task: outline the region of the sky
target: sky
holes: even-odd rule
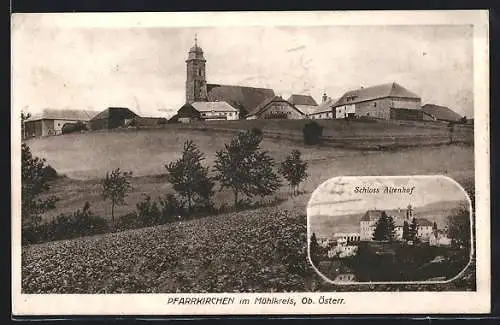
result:
[[[128,26],[65,24],[52,15],[27,15],[14,17],[12,27],[12,93],[14,109],[37,113],[44,108],[65,109],[81,109],[101,111],[110,106],[125,106],[144,116],[171,116],[185,103],[185,62],[196,33],[207,60],[207,82],[271,88],[279,95],[286,97],[293,93],[312,95],[319,103],[323,92],[334,98],[339,98],[345,91],[394,81],[421,96],[422,104],[431,103],[450,107],[461,115],[473,117],[473,58],[472,27],[468,25],[374,26],[283,26],[181,27]]]
[[[368,177],[345,178],[339,177],[330,179],[322,184],[314,191],[308,204],[307,211],[308,216],[321,215],[326,215],[330,216],[363,213],[368,210],[377,209],[390,210],[399,208],[404,209],[410,204],[416,208],[432,203],[446,201],[460,201],[467,200],[466,192],[456,183],[445,177],[411,177],[399,176],[397,177]],[[411,194],[403,193],[384,193],[385,186],[410,189],[414,187]],[[354,193],[355,187],[379,188],[379,193]]]

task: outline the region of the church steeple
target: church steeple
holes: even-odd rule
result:
[[[206,69],[206,61],[204,57],[202,48],[198,46],[198,40],[197,35],[195,35],[194,42],[194,46],[190,49],[186,63],[187,72],[186,85],[186,102],[190,103],[198,101],[207,101],[207,90],[205,73]]]

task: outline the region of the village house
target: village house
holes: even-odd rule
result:
[[[349,91],[343,94],[337,102],[333,106],[334,113],[336,119],[350,117],[360,117],[380,119],[411,120],[424,120],[423,112],[420,107],[421,105],[421,98],[416,94],[408,90],[395,82],[384,84]]]
[[[328,97],[326,93],[324,93],[322,97],[322,103],[316,107],[313,111],[309,112],[308,117],[311,119],[332,119],[334,118],[333,111],[333,107],[337,100],[332,98]]]
[[[312,96],[308,95],[302,95],[294,94],[289,97],[287,101],[291,104],[293,105],[307,116],[316,111],[318,107],[317,103]]]
[[[261,103],[253,110],[247,115],[246,119],[302,119],[306,117],[306,115],[291,103],[284,99],[280,96],[274,96],[273,98],[269,98],[265,100]]]
[[[62,134],[63,125],[70,123],[83,122],[81,123],[87,124],[93,116],[98,113],[94,111],[82,110],[56,109],[45,109],[41,112],[33,115],[23,123],[23,138],[41,137]]]

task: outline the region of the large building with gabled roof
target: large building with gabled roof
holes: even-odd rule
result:
[[[86,123],[99,112],[84,110],[60,109],[52,109],[48,108],[43,110],[39,113],[33,114],[30,118],[25,121],[23,127],[23,138],[40,137],[54,135],[58,135],[62,133],[62,129],[65,124],[79,122]]]
[[[335,118],[358,117],[362,117],[380,119],[413,120],[423,120],[423,112],[421,109],[421,98],[415,93],[407,89],[395,82],[393,82],[364,88],[364,87],[346,92],[340,98],[333,106]]]

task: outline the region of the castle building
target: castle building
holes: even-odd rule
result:
[[[387,215],[393,218],[395,225],[395,236],[397,240],[402,240],[403,236],[403,228],[405,220],[409,226],[412,222],[413,218],[415,218],[417,223],[417,237],[423,241],[428,241],[433,232],[433,223],[427,219],[423,218],[418,218],[416,217],[414,208],[409,204],[406,210],[399,209],[395,210],[385,211]],[[360,241],[369,241],[373,240],[373,236],[378,219],[379,219],[384,211],[380,210],[368,210],[363,216],[360,221]]]

